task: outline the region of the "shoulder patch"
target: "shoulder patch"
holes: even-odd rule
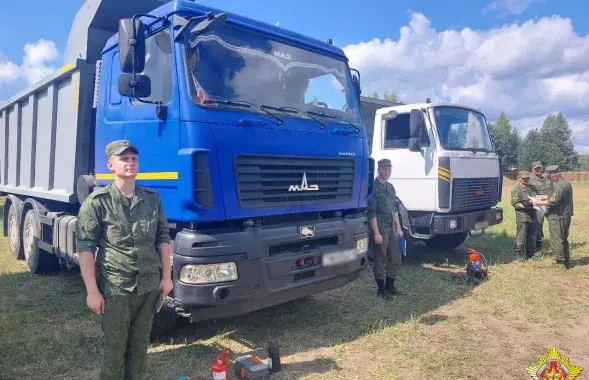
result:
[[[88,197],[93,199],[101,195],[104,195],[109,193],[109,189],[107,185],[106,187],[100,187],[96,188],[96,186],[93,191]]]

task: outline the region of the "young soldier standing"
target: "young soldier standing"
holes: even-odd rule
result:
[[[170,239],[166,217],[159,196],[155,191],[136,185],[135,181],[138,171],[138,151],[128,140],[117,140],[106,146],[107,167],[115,174],[114,183],[97,190],[87,198],[81,206],[76,225],[76,244],[82,274],[87,291],[87,304],[90,309],[101,316],[101,323],[104,334],[104,349],[101,379],[142,379],[143,375],[151,327],[160,294],[168,295],[173,289],[170,266]],[[95,251],[100,274],[98,285],[95,276]]]
[[[511,205],[515,208],[516,216],[516,234],[515,255],[517,260],[521,259],[525,252],[526,259],[535,258],[535,248],[537,228],[537,215],[530,198],[539,194],[533,188],[528,186],[530,177],[529,172],[518,172],[518,183],[511,193]]]
[[[546,196],[550,195],[553,189],[552,183],[544,171],[541,161],[537,161],[531,164],[533,173],[531,176],[529,186],[535,189],[539,195]],[[541,209],[536,209],[537,219],[536,249],[539,252],[542,248],[542,244],[544,236],[543,231],[543,225],[545,214]]]
[[[401,263],[401,254],[398,243],[398,239],[404,236],[400,225],[396,201],[396,193],[393,185],[387,181],[391,175],[391,160],[383,159],[378,162],[378,175],[375,181],[375,190],[368,203],[367,217],[368,216],[370,235],[370,245],[374,255],[373,269],[378,288],[377,295],[388,300],[394,295],[403,294],[395,288],[395,278]]]
[[[546,168],[546,172],[549,176],[550,180],[553,184],[554,188],[553,193],[545,200],[535,202],[536,205],[542,205],[549,206],[546,214],[549,222],[550,239],[551,250],[555,256],[557,264],[564,264],[566,269],[570,269],[570,256],[569,243],[568,239],[572,218],[574,214],[573,199],[573,191],[571,183],[563,178],[560,170],[557,165],[551,165]]]

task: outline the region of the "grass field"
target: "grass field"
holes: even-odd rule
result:
[[[574,267],[568,271],[554,264],[546,244],[540,262],[513,262],[514,211],[508,204],[513,181],[505,184],[502,205],[505,209],[505,222],[488,230],[484,236],[469,238],[464,246],[449,253],[421,248],[403,265],[398,287],[409,294],[390,302],[377,300],[371,267],[365,270],[359,280],[342,288],[237,318],[197,325],[182,325],[164,340],[154,343],[148,351],[148,379],[173,379],[188,375],[195,379],[211,379],[210,364],[223,347],[230,347],[234,355],[253,352],[266,359],[265,345],[270,336],[279,338],[284,371],[274,375],[276,379],[530,379],[524,368],[535,364],[554,346],[574,364],[585,368],[580,378],[589,378],[589,237],[585,229],[589,224],[589,184],[574,183],[575,211],[570,239]],[[86,310],[84,288],[79,272],[64,271],[52,276],[29,275],[24,262],[12,260],[5,238],[1,237],[0,245],[0,379],[97,379],[100,365],[102,337],[98,317]],[[453,277],[464,270],[466,247],[475,247],[491,261],[489,280],[478,285],[455,284]]]

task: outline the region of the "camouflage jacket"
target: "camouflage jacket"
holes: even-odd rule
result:
[[[533,188],[529,186],[526,188],[523,187],[518,183],[511,193],[511,205],[515,208],[516,214],[516,222],[533,222],[536,218],[536,210],[534,209],[531,200],[527,197],[538,195],[537,191]],[[514,206],[520,202],[524,207],[523,209],[519,209]]]
[[[573,191],[571,183],[563,178],[554,183],[554,190],[548,199],[551,204],[546,213],[549,218],[569,216],[574,216],[573,199]]]
[[[396,201],[396,192],[394,187],[391,183],[387,182],[383,184],[377,179],[374,180],[375,188],[374,192],[368,203],[367,216],[369,220],[373,218],[377,218],[377,224],[381,235],[394,232],[394,213],[398,211]],[[369,222],[369,228],[371,235],[373,232]]]
[[[136,287],[139,294],[158,289],[160,278],[161,256],[157,247],[161,243],[170,241],[166,216],[161,204],[160,196],[153,190],[137,186],[132,200],[125,197],[115,185],[111,184],[92,193],[83,203],[79,212],[76,224],[76,252],[96,252],[96,261],[101,270],[101,275],[111,284],[131,293]]]
[[[553,185],[546,174],[545,172],[540,176],[535,175],[537,174],[532,174],[530,180],[529,186],[535,189],[539,195],[550,195],[553,191]]]

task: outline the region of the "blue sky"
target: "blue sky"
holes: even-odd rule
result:
[[[589,8],[589,1],[583,0],[410,0],[373,0],[361,2],[302,0],[269,1],[265,0],[201,0],[200,2],[281,26],[323,40],[331,38],[345,50],[353,65],[361,70],[365,91],[396,89],[405,102],[422,101],[427,97],[446,98],[480,107],[493,120],[502,110],[524,134],[531,128],[540,127],[545,116],[558,110],[566,114],[577,138],[578,150],[589,154]],[[71,23],[83,0],[30,0],[26,1],[3,1],[0,32],[0,102],[60,65]]]

